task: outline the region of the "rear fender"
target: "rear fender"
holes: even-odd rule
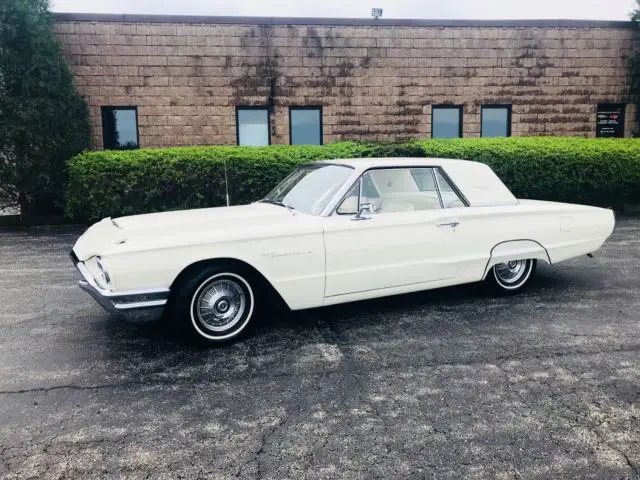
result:
[[[547,250],[539,243],[533,240],[510,240],[498,244],[493,247],[482,278],[484,280],[492,267],[499,263],[515,260],[533,259],[542,260],[551,266],[551,261]]]

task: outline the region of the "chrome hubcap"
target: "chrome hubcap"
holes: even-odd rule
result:
[[[246,304],[245,295],[239,284],[232,280],[228,279],[220,279],[212,282],[203,288],[196,299],[195,306],[195,312],[202,326],[214,332],[218,332],[227,330],[239,322],[245,312]]]
[[[527,266],[527,260],[518,260],[516,261],[511,261],[504,263],[500,263],[495,266],[495,271],[496,275],[501,282],[508,284],[512,284],[517,282],[525,275]]]

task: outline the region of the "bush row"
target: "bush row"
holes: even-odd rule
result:
[[[396,143],[360,143],[344,142],[321,146],[285,146],[253,147],[217,146],[86,152],[75,157],[69,162],[69,184],[67,198],[67,215],[74,220],[92,221],[108,216],[112,217],[157,211],[225,205],[225,170],[226,168],[231,204],[249,203],[262,197],[280,180],[300,164],[319,159],[367,157],[434,157],[476,160],[490,165],[517,197],[582,203],[620,209],[624,204],[640,204],[640,139],[593,139],[562,137],[513,137],[494,139],[467,139],[415,141]]]

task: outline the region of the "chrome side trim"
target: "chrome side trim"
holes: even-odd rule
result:
[[[151,301],[137,302],[122,304],[115,304],[114,306],[116,310],[120,311],[124,311],[141,309],[156,308],[165,306],[167,302],[166,298],[165,300],[155,300]]]
[[[83,262],[77,262],[76,267],[80,272],[84,279],[79,281],[80,288],[88,293],[106,310],[112,313],[122,313],[126,311],[162,307],[167,303],[169,292],[169,288],[161,288],[116,292],[102,288],[98,285],[85,266]]]

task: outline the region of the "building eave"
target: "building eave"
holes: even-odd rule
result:
[[[572,20],[563,19],[501,20],[425,19],[378,19],[354,18],[277,17],[219,16],[167,15],[127,14],[72,13],[53,12],[53,17],[56,22],[107,22],[130,23],[164,23],[187,24],[220,24],[296,26],[354,26],[373,27],[377,26],[390,27],[453,27],[510,28],[619,28],[625,29],[633,28],[634,24],[630,21]]]

